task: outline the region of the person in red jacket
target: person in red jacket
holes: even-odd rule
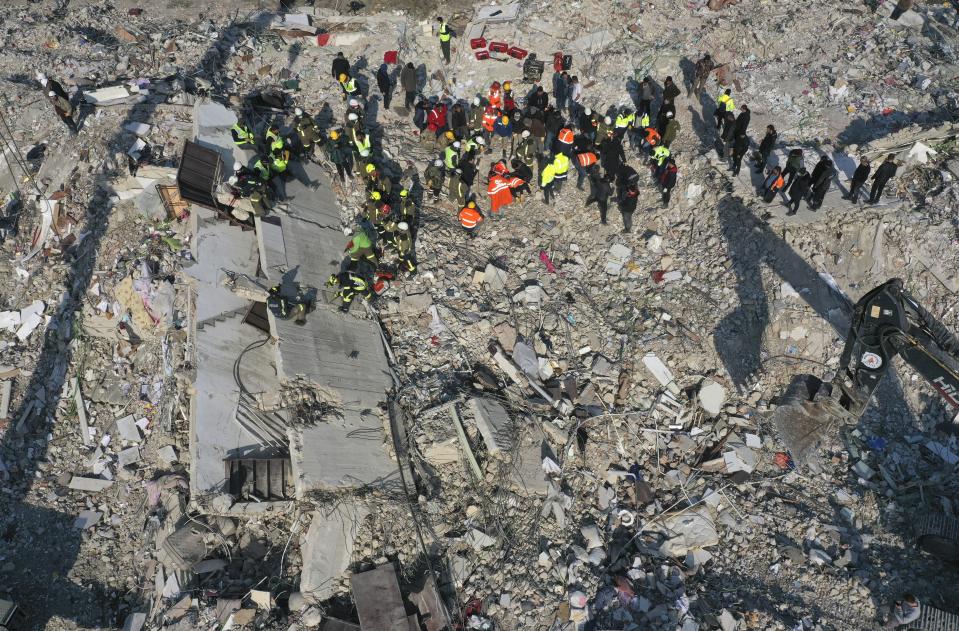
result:
[[[427,118],[427,128],[438,138],[447,128],[447,105],[443,102],[438,102],[429,112]]]
[[[490,87],[488,95],[488,101],[491,106],[499,110],[502,106],[502,92],[500,82],[494,81]]]

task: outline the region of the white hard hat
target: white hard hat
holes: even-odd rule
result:
[[[443,163],[440,159],[436,159],[434,162],[434,165],[437,166],[442,166],[443,164]]]
[[[405,222],[400,222],[397,224],[397,228],[401,231],[406,231],[409,229],[409,225]]]
[[[524,138],[528,138],[530,135],[530,131],[528,130],[524,130],[521,135]]]
[[[350,113],[348,116],[348,120],[353,121],[359,120],[357,114],[353,113]]]
[[[588,116],[592,114],[592,110],[591,109],[587,107],[584,111],[586,116]]]
[[[243,165],[240,162],[236,161],[233,166],[233,170],[236,171],[242,168]]]
[[[607,116],[604,118],[604,122],[607,126],[608,125],[612,124],[612,120],[611,117]]]
[[[228,183],[232,185],[234,185],[238,182],[238,178],[236,176],[232,176],[228,178]]]
[[[47,95],[51,97],[56,96],[56,95],[54,91],[49,91]]]
[[[460,148],[461,145],[459,141],[454,141],[451,145],[455,148]]]
[[[475,138],[475,142],[480,145],[485,145],[485,140],[482,136],[478,136]]]
[[[300,108],[295,108],[294,112],[296,116],[302,116],[303,114],[303,110]]]
[[[359,102],[355,99],[350,99],[349,102],[349,106],[353,107],[357,107],[359,104]]]
[[[666,113],[666,117],[671,118],[674,116],[673,112],[671,111],[667,111]]]
[[[481,103],[481,101],[479,97],[475,97],[473,100],[473,105],[475,106],[479,106]]]

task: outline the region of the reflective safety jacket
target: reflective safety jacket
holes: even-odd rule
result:
[[[585,168],[597,163],[598,159],[595,153],[591,152],[585,152],[583,153],[579,153],[576,157],[579,165]]]
[[[471,208],[467,206],[462,208],[459,213],[459,219],[463,227],[467,229],[474,229],[482,222],[483,218],[480,212],[475,208]]]
[[[570,158],[564,154],[560,153],[554,157],[553,165],[556,177],[561,178],[565,178],[570,167]]]
[[[234,143],[237,145],[255,144],[255,136],[252,130],[247,126],[237,122],[231,129],[231,133]]]

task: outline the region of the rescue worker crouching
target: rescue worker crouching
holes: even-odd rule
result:
[[[327,281],[327,286],[340,288],[335,296],[343,300],[339,310],[343,312],[348,312],[354,298],[358,295],[365,298],[370,299],[372,295],[372,289],[370,284],[366,279],[355,272],[352,267],[337,274],[332,274]]]
[[[410,274],[414,274],[416,270],[416,266],[413,257],[413,240],[410,230],[409,224],[404,221],[395,224],[394,229],[390,238],[389,242],[396,251],[399,265],[407,270]]]

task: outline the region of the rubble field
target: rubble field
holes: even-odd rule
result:
[[[878,629],[904,591],[928,606],[959,615],[959,569],[915,545],[924,515],[958,516],[959,414],[907,363],[898,358],[859,423],[832,430],[814,468],[794,461],[770,417],[796,374],[831,378],[838,369],[854,302],[894,276],[949,330],[959,335],[959,38],[956,3],[918,4],[892,21],[894,4],[693,0],[477,3],[105,1],[44,0],[0,5],[0,135],[4,149],[0,222],[0,599],[20,606],[10,630],[385,629],[617,630]],[[614,203],[606,226],[571,176],[551,206],[535,188],[470,238],[459,224],[457,203],[425,191],[424,174],[440,147],[413,125],[399,84],[387,109],[374,78],[386,51],[418,68],[419,93],[469,104],[495,81],[512,81],[522,104],[532,89],[517,58],[477,60],[469,42],[475,36],[522,46],[547,64],[541,83],[550,94],[553,52],[570,53],[585,105],[597,112],[633,105],[639,79],[676,80],[678,185],[665,208],[639,148],[626,144],[626,158],[639,173],[640,193],[632,231],[625,233]],[[324,130],[343,124],[347,105],[329,67],[342,51],[366,98],[366,124],[382,174],[417,200],[416,274],[398,274],[344,314],[327,286],[367,197],[359,175],[342,183],[326,159],[292,163],[283,197],[266,216],[224,212],[232,163],[254,158],[229,137],[238,119],[293,135],[293,105],[313,114]],[[749,132],[755,147],[769,123],[779,130],[774,164],[801,147],[808,166],[829,155],[838,175],[820,208],[787,215],[783,199],[763,203],[750,153],[741,173],[733,176],[712,122],[716,96],[726,87],[753,112]],[[856,163],[890,154],[901,164],[878,205],[844,200]],[[319,296],[302,326],[266,309],[268,288],[295,282]],[[79,134],[71,134],[48,102],[37,72],[61,82],[76,106]],[[690,95],[694,63],[708,51],[718,64],[701,95]],[[444,64],[436,33],[439,12],[455,29],[451,64]],[[190,169],[213,183],[187,196]],[[482,210],[490,207],[480,176],[472,189]],[[481,157],[480,173],[501,157],[498,149]]]

